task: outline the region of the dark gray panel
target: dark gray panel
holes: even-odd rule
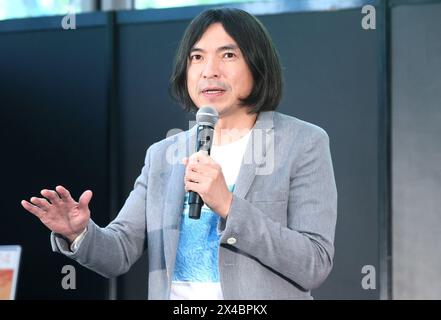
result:
[[[361,270],[364,265],[374,265],[378,271],[378,155],[377,58],[378,52],[377,31],[365,31],[360,26],[360,10],[352,10],[330,13],[305,13],[301,14],[263,17],[262,20],[271,33],[280,53],[284,67],[286,83],[284,97],[279,110],[323,127],[329,133],[338,193],[338,217],[335,244],[336,249],[334,269],[324,285],[313,293],[316,298],[355,299],[377,299],[379,295],[378,290],[364,290],[361,286]]]
[[[107,297],[107,280],[59,254],[52,253],[49,241],[49,230],[40,223],[37,218],[26,212],[20,205],[20,200],[38,196],[42,188],[53,188],[60,183],[69,188],[76,200],[84,190],[90,189],[94,191],[91,207],[93,219],[100,225],[108,223],[107,111],[106,28],[101,26],[94,29],[79,29],[72,31],[55,30],[0,33],[0,134],[2,142],[2,189],[0,239],[0,244],[19,244],[23,246],[23,261],[17,299],[98,299]],[[67,264],[76,266],[77,290],[65,290],[61,288],[62,267]]]
[[[441,226],[441,200],[440,196],[441,184],[441,146],[440,142],[441,130],[441,3],[435,4],[399,6],[392,9],[392,88],[393,142],[393,297],[397,299],[441,299],[441,284],[439,280],[439,272],[441,268],[441,257],[439,247],[441,240],[440,232]]]

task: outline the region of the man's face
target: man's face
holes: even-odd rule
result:
[[[197,107],[210,106],[215,107],[221,117],[233,113],[238,110],[240,102],[239,99],[247,97],[251,91],[253,86],[253,78],[243,55],[237,44],[226,32],[221,23],[215,23],[209,26],[199,41],[195,43],[190,53],[187,71],[187,89],[192,100]]]

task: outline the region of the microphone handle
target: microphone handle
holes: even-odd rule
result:
[[[209,126],[199,126],[198,131],[197,147],[197,151],[201,150],[206,151],[209,156],[210,152],[213,134],[213,128]],[[201,210],[204,204],[204,202],[198,193],[194,192],[195,191],[190,191],[188,200],[189,208],[189,218],[194,219],[200,219],[201,214]]]
[[[189,193],[188,203],[189,205],[189,218],[194,219],[200,219],[201,211],[202,207],[204,204],[204,202],[198,193],[191,191]]]

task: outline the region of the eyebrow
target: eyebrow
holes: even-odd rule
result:
[[[229,44],[220,47],[216,49],[216,52],[220,52],[228,50],[237,50],[238,48],[238,46],[234,44]],[[195,52],[205,52],[205,50],[201,48],[196,47],[192,47],[194,48],[191,48],[190,53]]]

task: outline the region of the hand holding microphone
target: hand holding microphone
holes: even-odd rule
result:
[[[184,164],[186,165],[185,184],[186,191],[189,191],[189,217],[193,219],[199,219],[202,207],[204,203],[223,218],[227,216],[232,200],[232,194],[228,189],[220,165],[209,156],[212,144],[215,125],[218,119],[218,113],[214,108],[208,107],[203,107],[198,112],[196,116],[197,124],[196,153],[189,158],[184,158]]]

